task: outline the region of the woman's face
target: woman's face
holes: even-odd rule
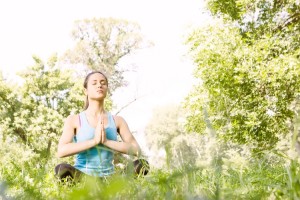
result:
[[[95,73],[90,76],[87,83],[87,87],[85,90],[85,94],[88,95],[89,98],[97,100],[103,99],[106,97],[108,88],[108,85],[106,77],[99,73]]]

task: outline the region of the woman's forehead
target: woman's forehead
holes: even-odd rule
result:
[[[92,74],[89,79],[90,80],[92,81],[97,80],[106,80],[106,77],[103,75],[99,73],[94,73],[96,74]]]

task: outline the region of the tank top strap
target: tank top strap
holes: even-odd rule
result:
[[[83,112],[80,112],[79,117],[80,127],[86,126],[88,123],[85,111],[81,111]]]
[[[107,113],[108,117],[108,121],[109,125],[107,125],[116,129],[116,126],[115,121],[112,114],[109,112]]]

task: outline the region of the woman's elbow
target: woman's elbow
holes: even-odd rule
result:
[[[58,148],[56,155],[58,158],[62,158],[66,156],[65,153],[64,153],[62,148]]]
[[[57,159],[58,158],[63,158],[64,157],[62,153],[58,152],[56,154]]]

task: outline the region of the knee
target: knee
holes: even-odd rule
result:
[[[147,160],[143,159],[138,159],[133,162],[134,170],[136,175],[140,175],[144,176],[147,175],[150,169],[150,166]]]

